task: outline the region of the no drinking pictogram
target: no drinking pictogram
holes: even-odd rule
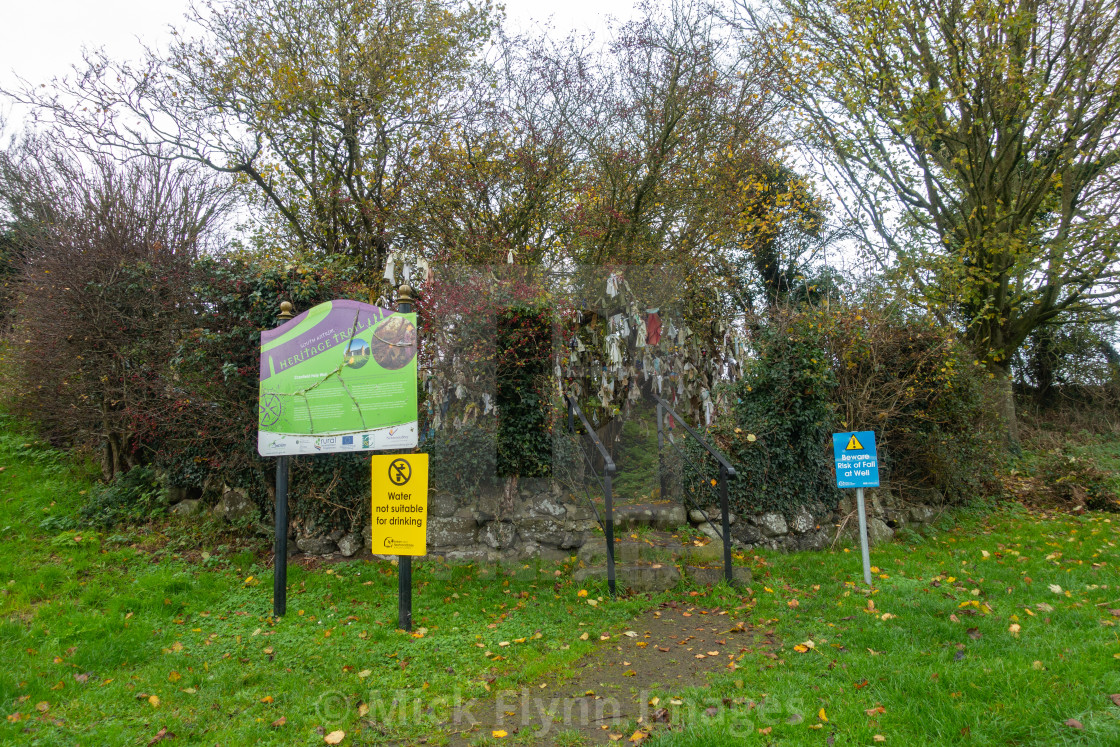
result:
[[[390,481],[397,486],[402,486],[408,483],[412,475],[412,471],[410,463],[406,460],[401,458],[396,458],[390,464],[388,472]]]

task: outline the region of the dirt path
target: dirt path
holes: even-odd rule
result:
[[[442,735],[454,747],[490,742],[494,731],[505,732],[502,742],[539,745],[612,743],[626,740],[637,730],[672,728],[698,716],[713,705],[682,696],[687,688],[705,686],[710,672],[738,666],[734,662],[744,654],[765,653],[776,646],[772,632],[755,629],[744,622],[744,611],[698,608],[671,602],[636,617],[626,631],[601,640],[600,648],[574,664],[569,678],[537,682],[518,691],[499,692],[491,699],[470,704],[444,724]]]

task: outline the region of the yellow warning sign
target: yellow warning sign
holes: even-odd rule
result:
[[[852,434],[844,451],[859,450],[864,450],[864,448],[857,438],[855,434]]]
[[[372,490],[371,495],[372,552],[376,554],[410,555],[426,555],[427,500],[428,496],[428,454],[423,454],[371,455]]]

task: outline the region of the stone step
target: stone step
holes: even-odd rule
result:
[[[660,591],[664,591],[677,587],[682,577],[678,568],[671,563],[655,564],[628,563],[615,565],[616,587],[620,592],[629,589],[638,593]],[[604,565],[595,567],[578,569],[573,575],[574,580],[579,583],[590,580],[605,583],[607,579],[607,570]]]
[[[650,527],[654,529],[671,530],[689,525],[687,513],[682,505],[677,503],[646,503],[644,504],[628,504],[614,505],[613,510],[614,526],[620,530],[644,527]],[[598,506],[600,516],[603,512],[603,506]]]
[[[655,562],[672,562],[679,559],[700,563],[713,562],[723,562],[723,543],[713,542],[701,546],[674,544],[652,544],[639,540],[624,539],[615,543],[615,563],[626,563],[642,561]],[[601,535],[592,538],[579,549],[578,558],[584,565],[600,565],[606,563],[606,547]]]

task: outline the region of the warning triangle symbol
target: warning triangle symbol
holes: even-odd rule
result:
[[[846,451],[855,450],[863,450],[864,448],[857,438],[854,433],[850,438],[850,439],[845,449]]]

